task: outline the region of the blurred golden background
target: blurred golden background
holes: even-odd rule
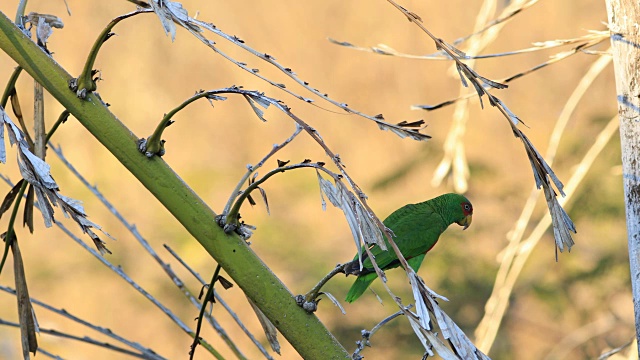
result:
[[[221,38],[210,35],[221,50],[296,93],[313,98],[317,106],[307,105],[245,72],[201,44],[181,28],[174,43],[166,36],[155,14],[143,14],[121,22],[100,53],[95,67],[101,71],[98,92],[114,114],[139,137],[149,136],[163,115],[200,89],[210,90],[236,85],[265,92],[289,105],[296,114],[316,128],[369,198],[369,203],[381,218],[404,204],[422,201],[454,189],[451,179],[434,188],[431,184],[453,116],[453,106],[429,113],[409,109],[414,104],[435,104],[458,96],[460,83],[449,62],[417,60],[362,52],[331,44],[328,37],[362,46],[385,44],[401,52],[419,55],[434,53],[434,42],[385,1],[211,1],[182,0],[190,15],[212,23],[227,34],[237,36],[253,49],[270,55],[328,96],[368,115],[383,114],[390,123],[426,119],[429,142],[402,139],[363,118],[348,114],[316,97],[267,64]],[[614,136],[594,163],[566,208],[577,226],[576,247],[555,261],[552,232],[548,231],[531,255],[515,285],[505,317],[489,355],[495,359],[588,359],[629,342],[634,332],[621,181],[619,140]],[[507,240],[535,182],[525,152],[500,113],[486,103],[483,111],[476,97],[470,103],[464,146],[470,167],[467,196],[475,206],[474,222],[468,230],[450,229],[426,259],[419,273],[431,288],[451,301],[440,304],[472,340],[489,298]],[[18,233],[31,296],[149,347],[169,359],[186,359],[191,339],[160,311],[56,228],[45,229],[36,213],[36,234]],[[261,122],[242,98],[232,96],[220,103],[195,102],[173,118],[177,122],[165,132],[167,163],[218,213],[249,164],[254,164],[295,130],[293,122],[273,109],[266,111],[267,123]],[[277,175],[265,184],[272,215],[268,216],[263,203],[242,209],[243,220],[258,227],[251,241],[253,249],[295,294],[306,292],[336,264],[350,259],[356,251],[342,211],[331,207],[322,212],[316,175],[307,169]],[[200,286],[161,246],[167,243],[207,280],[216,264],[169,213],[72,117],[53,137],[71,163],[130,221],[197,294]],[[194,329],[197,312],[117,219],[49,152],[47,160],[63,194],[83,201],[90,218],[118,240],[105,240],[113,255],[106,256]],[[492,91],[530,127],[523,129],[543,155],[555,123],[572,91],[598,55],[579,54],[510,83],[509,89]],[[543,1],[517,15],[483,53],[494,53],[530,47],[533,42],[584,36],[588,30],[605,30],[605,1]],[[53,33],[48,46],[57,62],[73,75],[79,75],[95,38],[111,19],[136,8],[126,1],[67,1],[73,15],[67,15],[64,1],[30,0],[27,10],[61,16],[66,27]],[[600,131],[616,113],[613,73],[610,65],[594,82],[571,117],[552,168],[565,184]],[[321,301],[318,315],[351,353],[362,329],[369,329],[396,310],[378,281],[373,286],[385,301],[383,306],[370,293],[347,307],[345,317],[328,301]],[[449,42],[472,32],[482,2],[457,0],[446,2],[404,1],[401,5],[420,15],[429,31]],[[367,359],[419,359],[424,351],[405,319],[399,318],[382,328],[363,352]],[[531,68],[568,47],[477,61],[474,69],[486,78],[501,79]],[[66,359],[126,358],[108,350],[47,335],[39,335],[41,347]],[[320,147],[303,133],[275,157],[281,160],[330,162]],[[221,293],[251,331],[267,347],[261,328],[240,290],[236,287]],[[105,341],[104,337],[36,306],[40,326]],[[212,312],[249,359],[262,357],[259,352],[217,304]],[[20,358],[19,330],[0,326],[0,358]],[[24,73],[17,86],[26,119],[32,115],[32,80]],[[402,270],[388,272],[389,283],[397,294],[407,299],[411,294]],[[15,298],[3,292],[0,296],[0,319],[17,321]],[[342,300],[354,278],[336,277],[325,290]],[[203,336],[228,358],[234,357],[218,335],[206,326]],[[16,63],[0,53],[0,80],[7,81]],[[54,122],[63,108],[46,95],[47,123]],[[12,149],[2,173],[19,180]],[[0,11],[13,19],[18,0],[1,2]],[[10,262],[0,276],[1,285],[14,286]],[[548,211],[540,202],[525,236]],[[297,359],[298,354],[282,339],[282,359]],[[77,227],[58,213],[56,218],[75,231]],[[210,358],[200,347],[195,358]],[[273,158],[260,173],[277,166]],[[498,11],[510,1],[498,1]]]

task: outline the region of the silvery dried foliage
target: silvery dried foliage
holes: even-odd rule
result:
[[[30,150],[23,133],[9,118],[3,108],[0,107],[0,162],[6,163],[6,152],[4,140],[4,132],[5,126],[11,145],[17,145],[18,155],[18,164],[21,175],[34,189],[38,200],[37,205],[42,215],[46,227],[51,227],[55,221],[53,206],[59,206],[66,217],[70,217],[81,227],[82,231],[90,236],[96,247],[102,254],[110,252],[99,237],[92,229],[101,230],[100,226],[88,220],[80,201],[61,195],[57,184],[51,175],[49,165],[43,160],[34,155]]]
[[[382,232],[376,224],[372,216],[359,201],[357,196],[347,189],[341,180],[335,179],[335,185],[318,174],[318,179],[321,191],[321,195],[323,210],[326,209],[326,203],[322,194],[324,193],[329,201],[336,207],[342,209],[351,231],[360,257],[362,256],[361,251],[361,244],[376,244],[385,251],[387,249],[384,240]]]
[[[446,299],[434,293],[425,285],[423,281],[414,271],[409,269],[409,276],[416,306],[416,314],[404,308],[405,314],[408,318],[415,333],[422,343],[427,353],[433,357],[432,349],[435,349],[439,356],[445,359],[466,359],[489,360],[491,359],[480,351],[454,322],[438,305],[436,298]],[[437,330],[449,344],[451,349],[443,344],[436,332]],[[435,324],[431,322],[435,318]]]

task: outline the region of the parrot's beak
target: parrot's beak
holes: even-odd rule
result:
[[[472,216],[471,214],[466,216],[463,219],[457,222],[456,223],[461,226],[463,226],[463,230],[465,230],[469,227],[472,222]]]

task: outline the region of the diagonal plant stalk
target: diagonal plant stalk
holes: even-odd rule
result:
[[[248,336],[252,343],[254,343],[261,353],[269,360],[273,360],[273,358],[260,343],[251,332],[247,329],[238,316],[224,299],[220,296],[218,292],[214,290],[213,295],[216,302],[223,306],[228,313],[234,320],[244,333]],[[164,243],[164,248],[203,286],[207,285],[203,278],[186,263],[172,248],[165,244]]]
[[[83,101],[67,88],[71,76],[18,29],[4,14],[0,12],[0,48],[18,63],[54,97],[150,191],[194,237],[272,322],[303,358],[347,358],[348,354],[316,316],[309,314],[296,305],[292,295],[285,286],[256,255],[243,240],[235,236],[226,235],[214,220],[216,215],[173,171],[161,158],[149,159],[139,152],[136,143],[138,138],[114,116],[96,96],[91,94]]]
[[[64,156],[61,149],[49,143],[49,147],[58,157],[71,173],[75,175],[81,183],[95,195],[109,211],[122,223],[144,248],[147,253],[149,253],[171,279],[172,281],[190,301],[194,305],[199,308],[200,304],[187,288],[184,283],[173,270],[169,264],[163,261],[147,241],[140,234],[134,225],[128,222],[118,210],[107,200],[103,194],[98,191],[97,187],[91,185],[73,166]],[[241,358],[245,358],[224,329],[210,313],[206,313],[206,318],[222,339],[229,347],[234,354]],[[216,301],[220,302],[233,317],[234,315],[231,310],[216,293]],[[264,350],[258,342],[254,342],[264,353]],[[235,320],[243,327],[236,315]],[[181,324],[175,324],[182,328]]]
[[[166,315],[182,330],[191,337],[194,337],[195,332],[193,331],[170,310],[154,297],[146,290],[125,273],[120,266],[116,266],[111,263],[100,253],[87,245],[81,239],[76,236],[59,221],[54,224],[65,234],[93,256],[100,262],[120,277],[148,300],[162,311]],[[209,351],[212,355],[218,359],[223,359],[222,355],[210,344],[204,340],[200,339],[201,345]],[[13,185],[11,181],[0,174],[0,179],[16,189],[22,184],[20,183]],[[227,344],[234,345],[230,340],[222,336]],[[91,327],[95,330],[101,331],[99,327]],[[75,321],[79,320],[72,318],[67,312],[67,316]],[[48,307],[46,305],[38,304],[44,307]],[[130,344],[125,339],[124,343]],[[232,351],[236,352],[233,346]],[[26,183],[26,181],[22,180],[20,181]],[[89,323],[84,322],[85,325]],[[23,195],[22,197],[27,197]],[[1,285],[0,290],[2,290]]]
[[[116,24],[123,20],[142,13],[149,13],[151,10],[142,10],[142,9],[119,16],[112,20],[103,30],[95,41],[86,61],[81,74],[76,78],[71,79],[68,84],[71,89],[76,92],[77,96],[82,99],[86,98],[87,94],[92,92],[97,89],[96,79],[92,77],[97,73],[93,68],[99,52],[102,46],[110,37],[114,35],[111,31]]]

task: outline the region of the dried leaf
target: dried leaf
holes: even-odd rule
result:
[[[50,14],[43,14],[34,12],[30,12],[27,16],[28,21],[35,26],[37,24],[42,20],[48,23],[50,27],[62,29],[64,27],[64,23],[63,23],[62,19],[57,16]]]
[[[574,224],[564,209],[560,206],[555,193],[551,186],[550,178],[560,193],[564,196],[563,185],[553,171],[526,136],[520,130],[514,130],[515,135],[521,139],[523,143],[531,165],[537,187],[543,189],[552,220],[555,241],[557,249],[563,252],[565,247],[570,251],[574,243],[570,232],[576,233],[576,229]]]
[[[565,245],[569,252],[574,244],[575,244],[571,236],[571,232],[576,233],[576,229],[574,224],[566,212],[560,205],[554,193],[548,186],[543,186],[544,191],[551,217],[555,242],[558,249],[563,252],[565,248]],[[556,262],[557,260],[557,252],[556,254]]]
[[[563,190],[564,186],[562,182],[558,179],[554,172],[542,156],[533,145],[529,139],[522,133],[520,133],[520,137],[523,141],[528,154],[530,153],[537,163],[542,167],[545,174],[549,176],[558,190],[562,196],[566,196]]]
[[[27,149],[23,148],[20,152],[19,162],[18,162],[22,177],[29,182],[37,186],[41,186],[47,189],[57,190],[59,188],[50,173],[50,166],[44,161],[32,153]]]
[[[26,129],[26,127],[18,95],[14,87],[13,92],[13,93],[10,98],[11,102],[12,110],[16,118],[21,125],[23,129]],[[32,144],[33,143],[29,138],[28,140],[27,138],[28,143]],[[28,138],[30,136],[26,135],[27,137]]]
[[[416,304],[417,313],[417,317],[410,316],[411,312],[405,311],[410,320],[415,333],[421,339],[426,338],[429,343],[435,348],[439,356],[448,359],[463,359],[490,360],[490,358],[476,348],[470,340],[451,318],[442,310],[434,299],[434,295],[440,297],[431,291],[424,283],[422,279],[417,276],[413,270],[409,270],[409,275]],[[443,338],[448,341],[453,351],[444,345],[436,335],[434,325],[436,325]],[[435,324],[430,323],[431,314],[435,320]]]
[[[345,42],[338,41],[334,39],[330,38],[328,38],[329,41],[337,45],[349,47],[354,47],[354,45],[350,43],[345,41]]]
[[[272,102],[272,100],[267,97],[262,93],[258,93],[257,95],[247,95],[254,101],[259,105],[265,109],[268,109]]]
[[[33,234],[34,229],[33,216],[33,212],[35,200],[35,194],[33,185],[29,185],[27,194],[27,198],[25,202],[23,218],[23,226],[27,226],[31,234]]]
[[[11,243],[11,248],[14,261],[14,269],[16,292],[16,296],[18,303],[19,322],[20,326],[23,352],[23,359],[30,359],[29,352],[35,355],[38,347],[36,335],[37,329],[35,317],[35,313],[32,306],[27,286],[22,257],[18,245],[17,238],[14,237]]]
[[[227,290],[233,287],[234,285],[232,282],[222,276],[218,275],[217,280],[225,290]]]
[[[448,43],[447,43],[440,39],[440,42],[459,57],[461,59],[468,59],[469,57],[466,53],[458,49],[452,45]]]
[[[317,172],[318,179],[321,191],[321,198],[323,193],[327,196],[328,200],[336,207],[341,208],[340,197],[336,188],[331,182],[325,179]],[[323,197],[323,210],[326,210],[326,204]]]
[[[406,129],[401,126],[390,124],[379,120],[375,122],[377,122],[378,126],[381,130],[386,130],[390,131],[395,134],[401,138],[405,138],[408,137],[414,140],[421,141],[425,141],[431,138],[431,136],[426,134],[420,133],[419,130],[413,129]]]
[[[456,69],[458,73],[463,86],[466,88],[467,86],[468,88],[468,84],[466,80],[466,76],[463,74],[462,65],[461,63],[457,63],[456,61]]]
[[[334,305],[338,307],[343,315],[346,315],[346,312],[338,300],[331,294],[327,292],[322,292],[319,294],[324,294]]]
[[[403,121],[397,124],[398,126],[405,127],[420,127],[424,125],[425,123],[424,119],[411,122]]]
[[[49,165],[30,151],[29,146],[22,131],[9,119],[4,109],[0,108],[0,159],[6,159],[6,151],[4,147],[4,130],[6,126],[11,145],[16,144],[18,152],[18,166],[22,176],[33,188],[37,201],[37,205],[43,217],[45,226],[50,227],[55,222],[53,206],[59,206],[65,216],[71,217],[81,228],[83,232],[90,236],[101,253],[110,253],[106,248],[103,241],[91,230],[92,228],[100,230],[106,235],[111,237],[96,224],[88,220],[80,201],[67,197],[59,193],[58,186],[51,175]]]
[[[1,205],[0,206],[0,219],[4,213],[11,208],[11,206],[13,203],[25,179],[21,179],[7,194],[4,199]]]
[[[36,198],[38,199],[37,204],[38,208],[40,211],[43,218],[44,223],[47,228],[52,226],[55,221],[53,216],[54,212],[51,202],[47,199],[45,194],[43,190],[39,187],[35,187],[34,189],[36,193]]]
[[[278,159],[277,161],[278,167],[282,167],[287,165],[290,161],[291,160],[283,161],[282,161]]]
[[[176,28],[174,20],[178,20],[179,23],[188,21],[188,13],[182,6],[180,3],[169,1],[171,0],[150,0],[149,3],[158,17],[167,35],[171,35],[172,42],[175,40],[176,32]],[[184,26],[186,24],[180,24]]]
[[[273,324],[255,304],[252,300],[247,297],[249,303],[256,314],[266,336],[273,351],[280,355],[280,345],[277,338],[278,333],[276,328]]]
[[[111,254],[113,253],[105,246],[105,242],[100,239],[94,232],[87,228],[88,229],[83,229],[90,237],[93,241],[95,246],[103,257],[106,253]]]
[[[219,101],[223,101],[227,99],[227,97],[222,96],[214,94],[210,94],[210,93],[206,95],[206,98],[209,100]]]
[[[38,20],[36,30],[36,37],[39,45],[46,49],[46,45],[48,41],[48,39],[53,33],[52,27],[50,25],[42,16]]]
[[[260,192],[262,196],[263,200],[265,203],[266,209],[269,216],[270,214],[270,210],[268,201],[267,196],[265,191],[262,187],[258,187],[258,189]]]
[[[427,330],[431,330],[431,323],[430,319],[429,310],[423,299],[420,288],[416,273],[412,270],[410,270],[408,275],[409,275],[410,282],[416,306],[416,311],[421,328],[422,327]]]
[[[4,109],[1,105],[0,108],[0,162],[5,163],[6,163],[6,151],[4,139],[4,127],[3,125],[9,122],[11,122],[10,121],[4,110]]]
[[[242,94],[249,103],[256,115],[264,122],[268,121],[264,118],[264,111],[257,106],[256,107],[256,103],[265,109],[267,109],[270,104],[270,103],[265,101],[263,98],[256,96],[251,96],[246,94]]]
[[[489,98],[492,102],[492,104],[494,103],[498,104],[493,106],[499,106],[503,109],[504,109],[508,116],[514,126],[517,126],[521,121],[513,112],[509,110],[501,100],[494,96],[490,94],[489,93]]]
[[[329,201],[336,207],[342,209],[353,236],[354,241],[359,252],[361,248],[361,244],[376,244],[386,251],[386,245],[382,233],[370,214],[366,210],[355,195],[345,187],[341,181],[335,181],[335,185],[320,176],[318,171],[318,179],[322,193],[324,193]],[[323,210],[327,208],[323,197],[321,196],[323,204]]]

